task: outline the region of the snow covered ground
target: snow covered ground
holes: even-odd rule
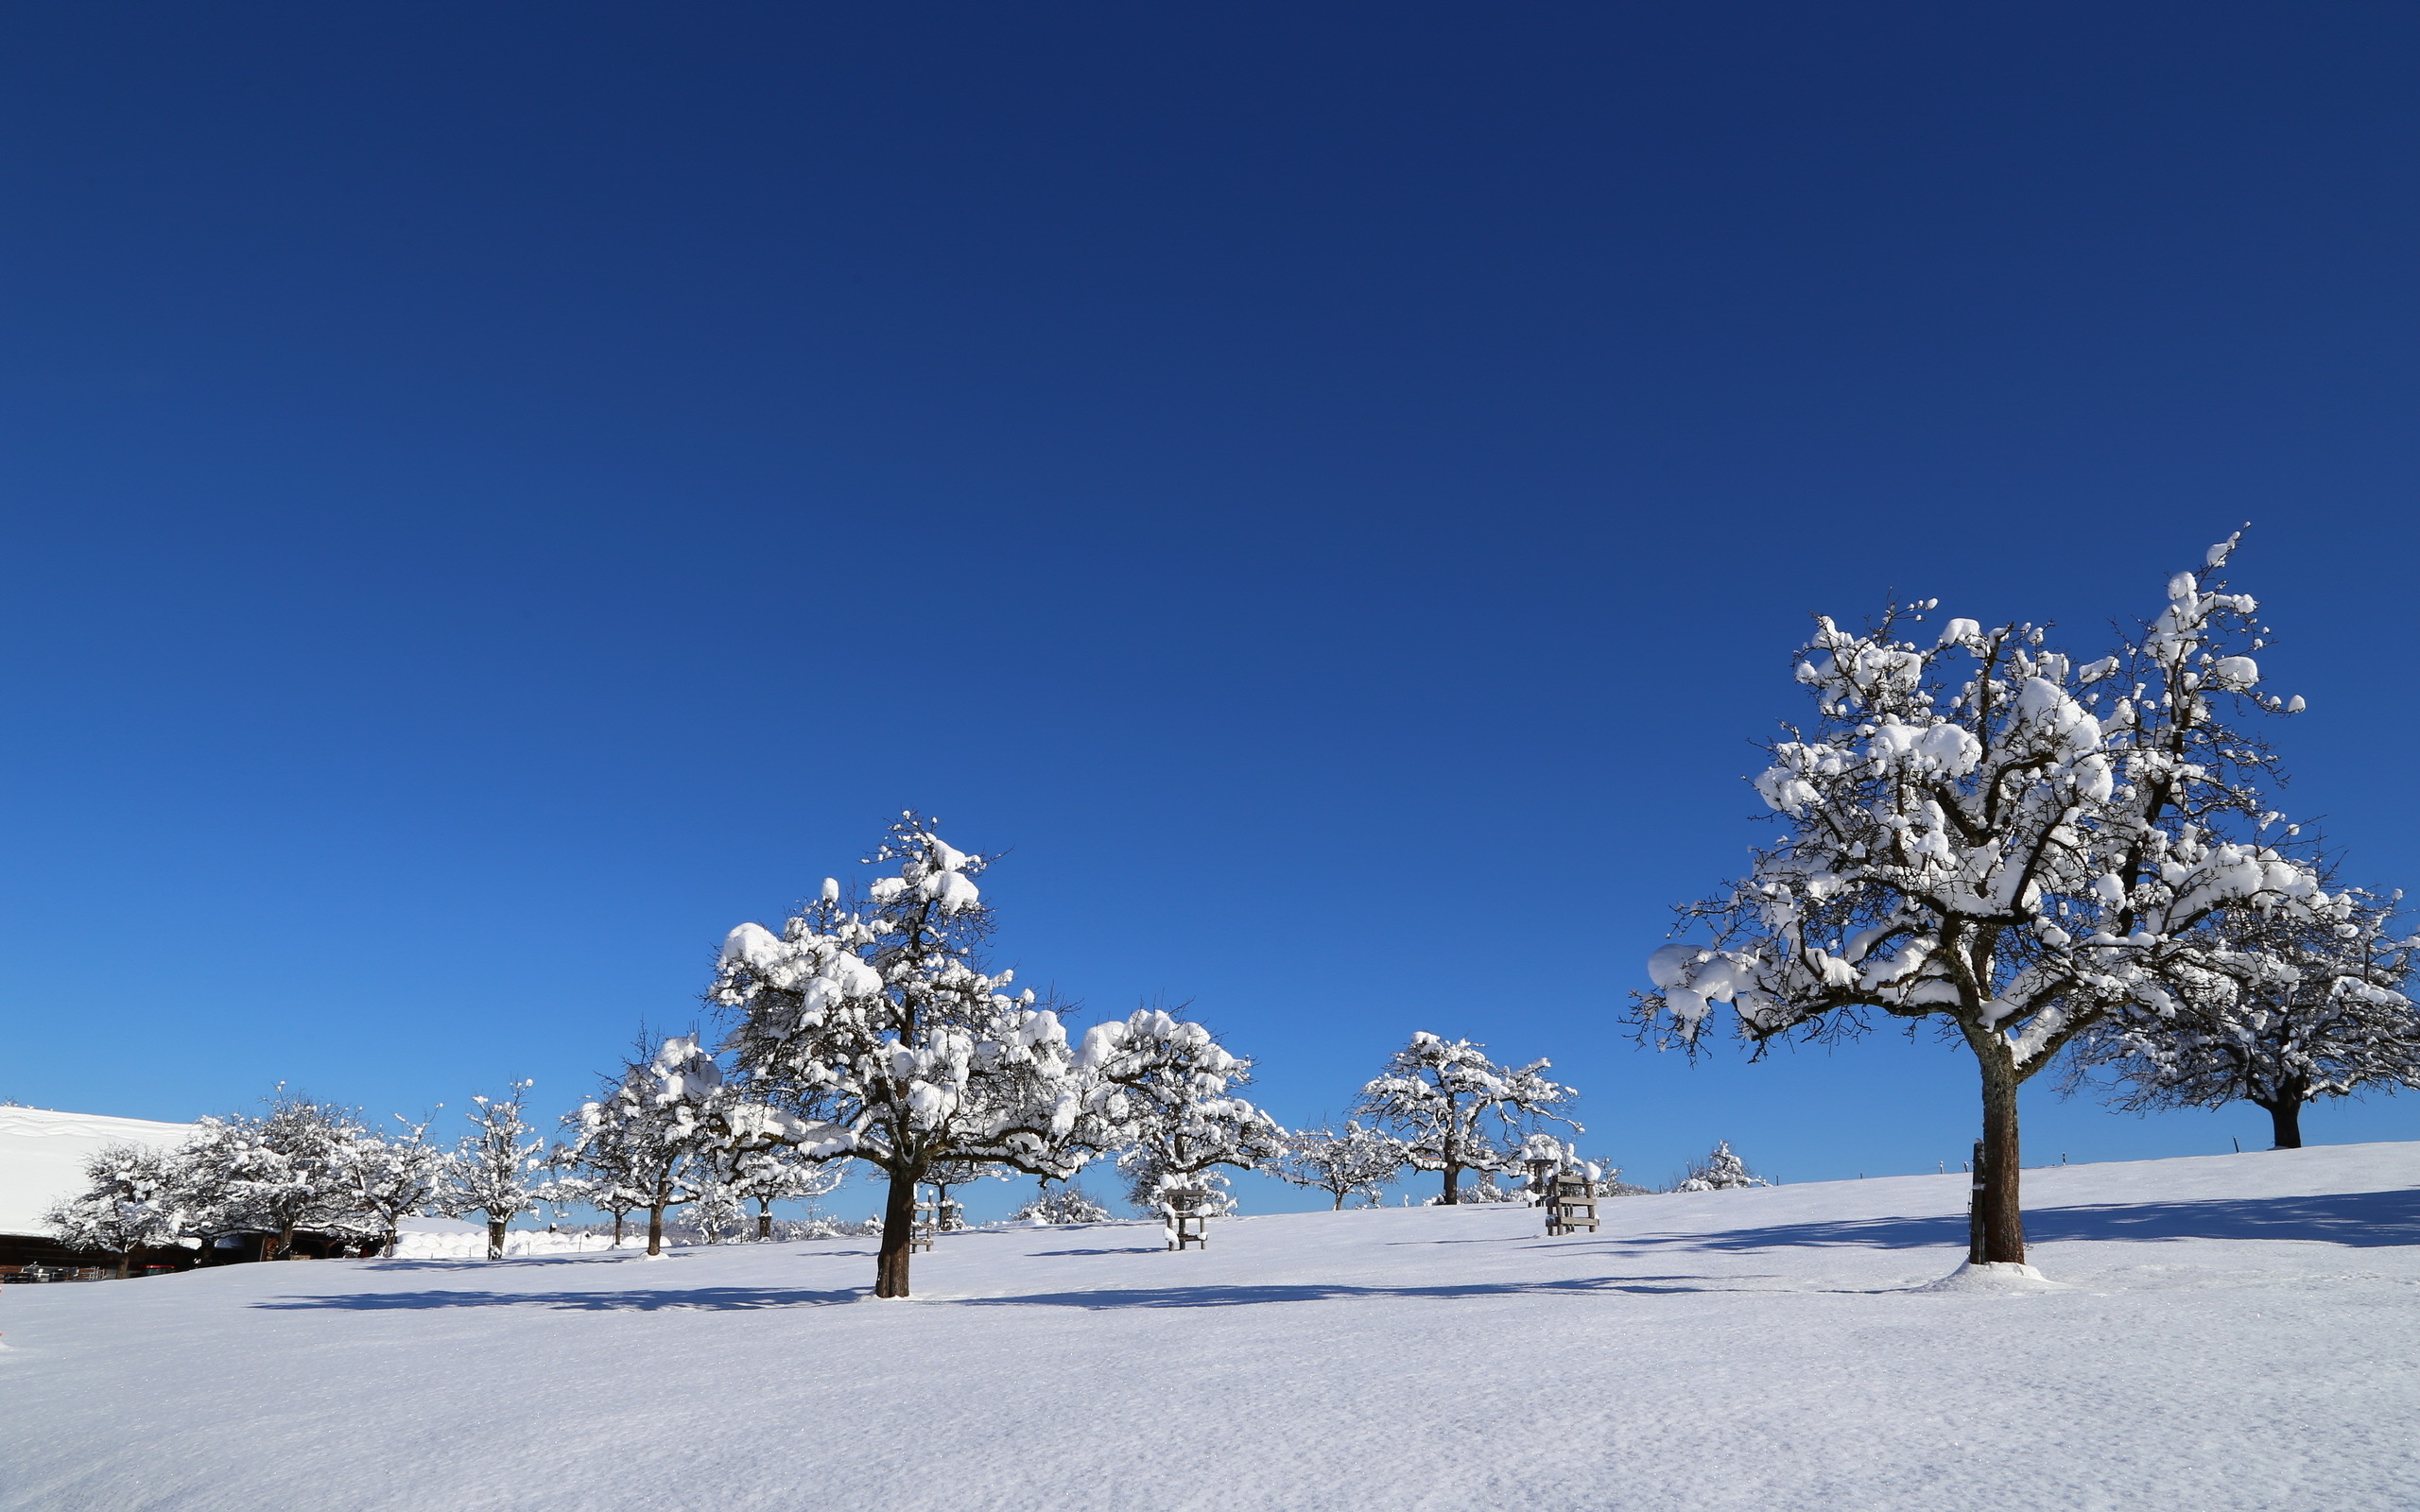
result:
[[[871,1302],[869,1241],[687,1249],[654,1263],[620,1255],[255,1264],[130,1282],[9,1288],[0,1298],[0,1507],[64,1512],[309,1506],[316,1509],[1284,1508],[1455,1509],[2408,1509],[2420,1504],[2420,1144],[2399,1143],[2028,1172],[2036,1264],[2066,1287],[2031,1292],[1927,1290],[1962,1258],[1962,1176],[1619,1199],[1599,1235],[1545,1240],[1532,1211],[1499,1207],[1277,1215],[1219,1223],[1208,1252],[1164,1253],[1154,1225],[966,1232],[916,1260],[916,1300]]]

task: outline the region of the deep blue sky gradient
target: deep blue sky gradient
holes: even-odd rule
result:
[[[1803,706],[1788,664],[1810,611],[1862,616],[1895,590],[1973,617],[2050,619],[2082,650],[2245,519],[2236,581],[2270,606],[2274,685],[2312,704],[2275,735],[2356,877],[2417,887],[2410,607],[2420,336],[2420,15],[2403,6],[1607,7],[153,7],[18,8],[0,33],[0,630],[6,631],[0,812],[0,1097],[179,1120],[244,1104],[280,1079],[384,1113],[533,1076],[548,1111],[574,1103],[640,1020],[685,1027],[719,936],[842,872],[900,806],[938,811],[959,845],[1013,851],[992,876],[1004,959],[1102,1013],[1180,1000],[1262,1063],[1264,1101],[1288,1124],[1334,1112],[1416,1027],[1550,1057],[1587,1092],[1585,1148],[1655,1182],[1720,1137],[1788,1179],[1955,1166],[1976,1119],[1963,1058],[1885,1036],[1837,1051],[1686,1062],[1633,1049],[1617,1020],[1672,902],[1718,884],[1755,837],[1752,743]],[[2112,1159],[2266,1143],[2259,1113],[2121,1117],[2030,1092],[2031,1158]],[[2314,1139],[2420,1138],[2420,1099],[2318,1109]]]

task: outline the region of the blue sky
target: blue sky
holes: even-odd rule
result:
[[[247,1104],[279,1079],[380,1113],[534,1076],[545,1108],[571,1105],[641,1020],[685,1027],[722,932],[779,914],[912,803],[999,864],[1000,958],[1102,1013],[1181,1000],[1262,1065],[1264,1100],[1289,1124],[1340,1111],[1392,1046],[1422,1027],[1553,1060],[1586,1094],[1587,1149],[1656,1181],[1720,1137],[1789,1180],[1954,1166],[1976,1120],[1971,1069],[1953,1052],[1889,1038],[1752,1064],[1638,1052],[1617,1022],[1670,903],[1719,883],[1754,839],[1752,743],[1801,707],[1788,666],[1810,611],[1862,615],[1895,589],[1971,617],[2050,620],[2081,650],[2246,519],[2237,575],[2281,632],[2267,668],[2312,709],[2281,730],[2296,816],[2320,816],[2357,878],[2418,886],[2407,662],[2419,359],[2413,13],[2405,7],[1774,7],[689,8],[87,7],[18,11],[0,53],[0,508],[4,508],[0,1097],[178,1120]],[[2102,1160],[2266,1143],[2257,1109],[2139,1119],[2054,1098],[2030,1093],[2029,1156]],[[2420,1100],[2318,1108],[2315,1141],[2420,1137]]]

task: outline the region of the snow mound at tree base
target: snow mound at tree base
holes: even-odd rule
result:
[[[2072,1290],[2069,1284],[2050,1280],[2031,1264],[2016,1263],[1965,1263],[1947,1276],[1914,1290],[1931,1293],[2002,1293],[2018,1294]]]

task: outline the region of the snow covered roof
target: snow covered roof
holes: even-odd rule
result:
[[[78,1193],[83,1186],[82,1163],[88,1156],[112,1143],[131,1142],[166,1146],[180,1143],[194,1131],[195,1125],[12,1107],[0,1107],[0,1233],[37,1234],[46,1232],[41,1215],[53,1202]]]

